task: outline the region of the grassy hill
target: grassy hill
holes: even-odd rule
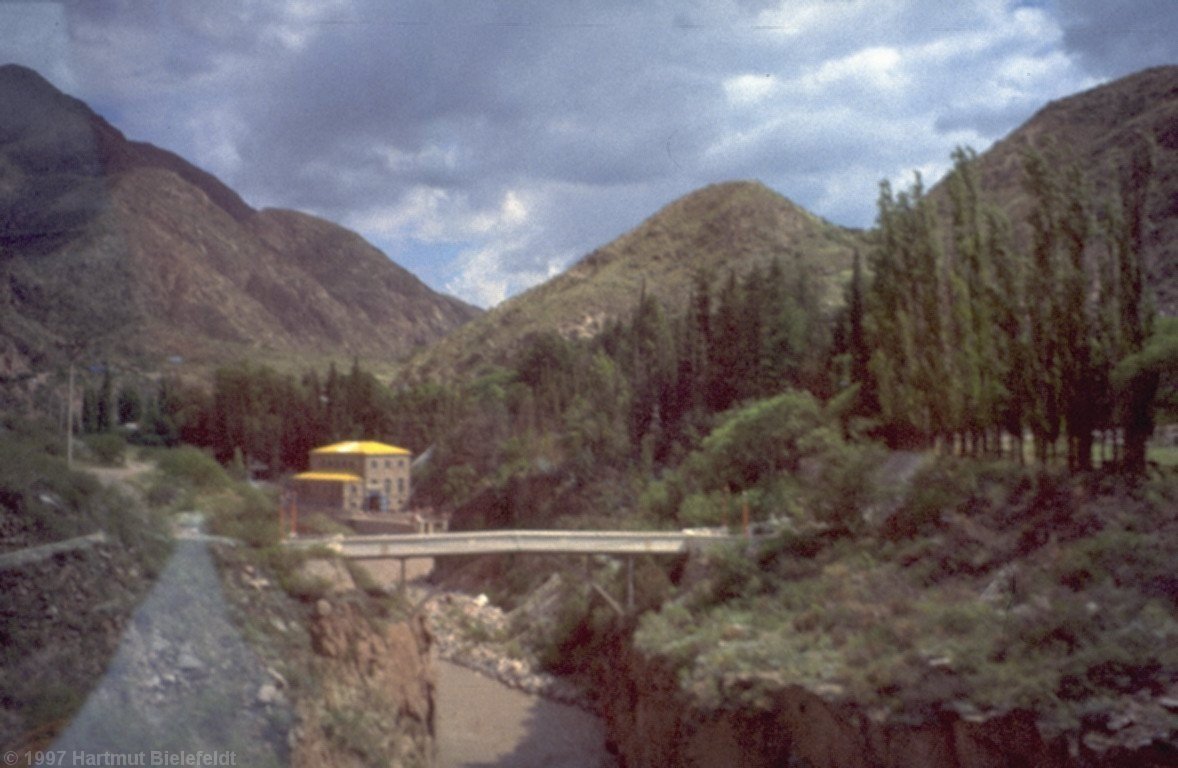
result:
[[[669,204],[633,230],[585,256],[561,275],[509,300],[415,356],[405,367],[411,378],[475,369],[479,364],[502,359],[532,334],[553,330],[568,338],[595,336],[610,319],[629,317],[644,291],[677,312],[685,307],[695,275],[702,272],[720,280],[731,271],[741,276],[755,266],[764,267],[776,258],[790,275],[803,266],[819,279],[820,287],[833,302],[838,296],[836,288],[848,273],[854,249],[865,247],[864,234],[823,221],[758,182],[732,182],[705,187]]]

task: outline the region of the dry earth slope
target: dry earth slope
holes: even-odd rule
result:
[[[128,139],[83,103],[65,95],[32,70],[8,64],[0,68],[0,244],[0,375],[13,377],[42,366],[61,345],[77,345],[147,362],[177,355],[215,363],[244,356],[325,355],[392,360],[439,338],[480,311],[454,298],[437,294],[356,234],[324,220],[291,211],[255,210],[217,179],[170,152]]]

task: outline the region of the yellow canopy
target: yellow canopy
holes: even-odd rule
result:
[[[294,475],[292,479],[299,480],[314,481],[337,482],[360,482],[361,478],[355,475],[346,473],[338,473],[318,471],[310,471]]]
[[[402,455],[407,456],[411,453],[406,449],[373,441],[348,441],[313,449],[312,454],[360,454],[369,456],[376,455]]]

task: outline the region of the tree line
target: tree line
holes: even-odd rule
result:
[[[1117,461],[1132,471],[1142,471],[1162,369],[1174,366],[1173,337],[1158,334],[1142,273],[1145,204],[1152,175],[1151,146],[1136,144],[1117,185],[1099,199],[1077,166],[1028,151],[1024,165],[1029,237],[1021,246],[1007,217],[980,197],[973,152],[958,149],[940,208],[926,195],[918,175],[912,188],[898,192],[881,184],[877,231],[864,260],[857,253],[841,307],[824,300],[818,276],[798,257],[782,253],[747,271],[698,272],[681,307],[668,306],[641,290],[631,315],[614,319],[592,340],[572,340],[552,332],[532,334],[501,362],[463,380],[389,386],[354,362],[350,370],[284,374],[260,365],[241,364],[218,369],[207,388],[165,378],[151,394],[113,386],[108,373],[86,396],[85,428],[100,432],[117,422],[138,420],[140,442],[169,444],[180,441],[207,448],[222,462],[237,460],[278,473],[305,468],[311,447],[361,437],[396,443],[418,454],[433,446],[431,467],[414,482],[429,503],[457,503],[482,487],[528,472],[562,472],[575,483],[653,475],[682,463],[735,408],[796,391],[806,391],[842,419],[845,435],[875,437],[895,446],[952,443],[965,454],[998,454],[1010,442],[1021,459],[1023,434],[1031,434],[1038,458],[1048,460],[1061,437],[1072,468],[1090,468],[1094,434],[1118,429],[1125,437]]]
[[[995,207],[981,203],[973,152],[957,149],[947,184],[947,211],[939,211],[923,190],[919,176],[909,190],[895,193],[885,181],[879,199],[878,242],[868,257],[869,279],[857,260],[847,300],[847,356],[856,414],[875,420],[874,430],[892,444],[952,441],[968,453],[1001,453],[1004,434],[1013,442],[1015,455],[1021,458],[1023,434],[1031,434],[1038,459],[1046,462],[1062,437],[1071,469],[1091,469],[1094,434],[1119,432],[1124,438],[1117,459],[1131,473],[1145,469],[1145,443],[1153,429],[1154,400],[1160,383],[1160,366],[1143,364],[1143,354],[1154,331],[1155,314],[1145,289],[1142,259],[1146,204],[1153,173],[1153,145],[1143,138],[1130,149],[1115,188],[1099,198],[1077,164],[1030,149],[1024,159],[1024,189],[1029,201],[1029,245],[1018,248],[1008,219]]]

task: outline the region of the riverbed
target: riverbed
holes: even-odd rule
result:
[[[618,761],[606,750],[604,725],[599,718],[582,708],[519,690],[486,675],[442,658],[437,658],[436,722],[439,768],[616,768]],[[424,601],[429,594],[421,582],[432,570],[432,559],[421,558],[408,560],[405,575],[413,602]],[[371,561],[364,566],[378,582],[394,588],[401,578],[400,564],[391,561]],[[432,598],[444,602],[438,594]]]
[[[618,764],[605,748],[604,727],[598,718],[579,708],[518,691],[481,674],[444,660],[438,660],[437,717],[438,768],[613,768]]]

